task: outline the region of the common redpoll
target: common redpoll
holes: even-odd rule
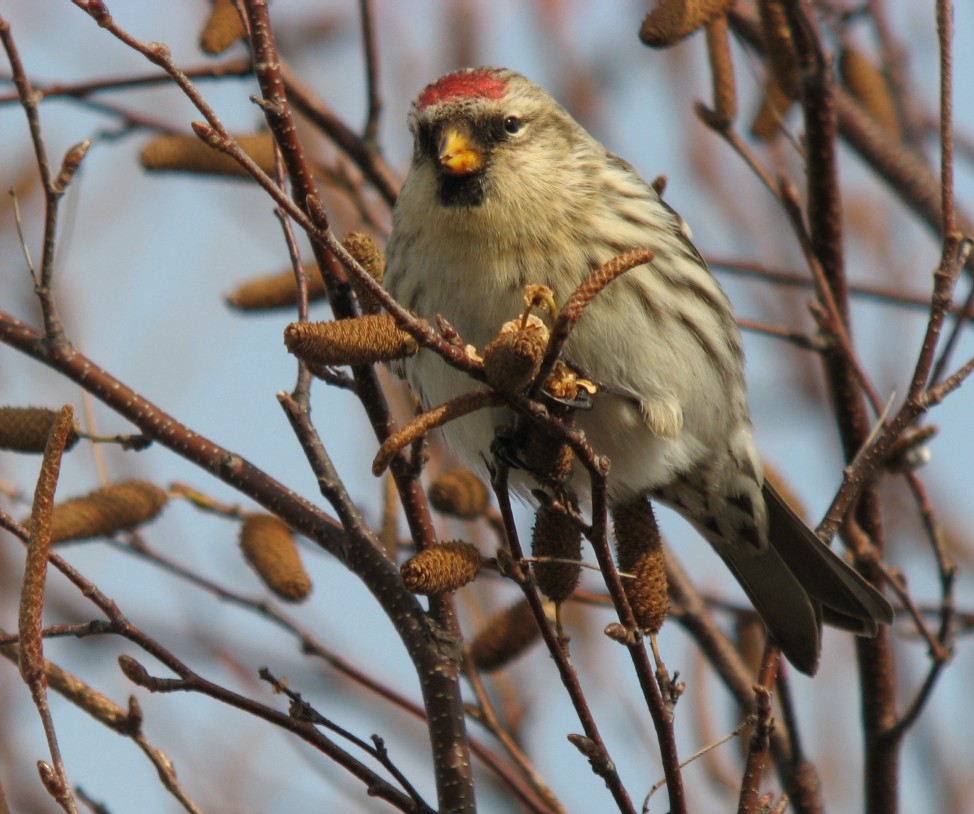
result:
[[[395,209],[385,285],[398,302],[428,321],[442,315],[466,342],[482,348],[522,309],[525,284],[549,285],[560,303],[599,265],[630,249],[650,248],[654,259],[616,279],[589,304],[565,346],[562,359],[599,386],[591,410],[576,412],[577,423],[596,453],[609,456],[608,495],[614,506],[644,495],[672,506],[698,529],[733,572],[789,660],[804,673],[816,672],[822,621],[864,635],[875,635],[878,623],[892,620],[889,603],[801,522],[764,479],[761,462],[752,439],[739,330],[729,302],[693,244],[686,224],[627,163],[606,150],[539,86],[507,69],[479,68],[450,73],[421,91],[408,116],[414,143],[413,161]],[[404,363],[408,383],[426,407],[441,403],[480,385],[427,350]],[[512,422],[506,410],[481,411],[445,425],[446,440],[469,464],[482,467],[498,427]]]

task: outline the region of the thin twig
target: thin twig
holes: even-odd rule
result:
[[[709,267],[732,275],[758,279],[776,285],[806,289],[814,288],[814,280],[809,277],[808,273],[775,269],[754,261],[707,255],[706,260]],[[930,307],[930,294],[913,293],[897,291],[884,285],[865,283],[850,283],[848,288],[850,296],[863,298],[893,307],[902,307],[928,312]],[[962,307],[952,307],[950,314],[960,319],[961,323],[974,320],[974,312]]]
[[[48,772],[42,769],[41,774],[45,786],[58,805],[71,814],[78,814],[58,744],[47,693],[47,676],[43,649],[42,624],[47,567],[51,549],[54,496],[60,472],[62,458],[73,423],[74,415],[72,406],[66,405],[61,410],[51,430],[45,450],[35,492],[31,515],[29,540],[18,622],[19,638],[19,667],[42,721],[53,765]]]
[[[505,403],[505,396],[493,390],[484,388],[465,393],[420,414],[405,426],[387,438],[376,454],[372,464],[372,475],[379,476],[384,472],[401,451],[431,430],[476,411],[500,406]]]
[[[301,114],[318,127],[347,155],[373,185],[388,206],[394,204],[398,196],[400,182],[378,151],[367,144],[297,78],[287,65],[281,63],[281,73],[289,100]]]
[[[47,336],[53,344],[64,342],[63,328],[53,296],[52,287],[54,268],[59,204],[64,193],[64,187],[55,184],[46,148],[40,121],[38,102],[39,98],[27,76],[7,21],[0,17],[0,41],[7,55],[18,96],[27,118],[32,143],[45,197],[44,231],[39,272],[35,277],[35,292],[41,307]]]
[[[741,784],[738,808],[738,814],[759,814],[758,799],[759,787],[770,744],[770,734],[774,726],[774,720],[771,707],[771,697],[777,671],[779,658],[778,649],[769,636],[766,641],[758,683],[754,685],[754,726],[749,739],[745,767]]]
[[[687,807],[674,726],[672,704],[675,697],[669,676],[661,669],[655,674],[649,661],[644,638],[639,632],[639,628],[609,548],[607,533],[608,509],[607,479],[605,473],[591,472],[592,524],[585,535],[592,545],[619,620],[631,634],[625,644],[655,729],[667,782],[670,810],[673,814],[686,813]],[[667,699],[662,698],[665,690]]]
[[[553,790],[548,787],[543,778],[514,737],[502,723],[492,701],[478,669],[466,659],[464,674],[474,693],[476,700],[475,719],[498,740],[521,772],[529,781],[533,788],[546,805],[546,811],[552,814],[566,814],[564,807],[557,798]]]
[[[368,106],[367,116],[362,139],[365,144],[371,149],[375,148],[381,110],[382,106],[379,94],[378,62],[374,24],[374,9],[372,0],[359,0],[359,13],[362,30],[363,49],[365,57]]]
[[[381,738],[374,735],[372,745],[365,741],[320,713],[297,692],[290,688],[287,682],[276,678],[268,667],[261,667],[258,672],[261,679],[269,683],[276,693],[282,693],[291,701],[290,716],[298,720],[306,721],[325,728],[359,748],[386,768],[403,789],[415,802],[418,811],[432,811],[405,775],[390,758]]]
[[[495,461],[492,484],[498,503],[514,565],[508,575],[518,582],[529,605],[550,654],[558,670],[561,682],[567,693],[585,734],[584,738],[590,749],[588,755],[593,771],[604,780],[620,811],[624,814],[635,814],[633,803],[619,776],[602,739],[596,722],[583,691],[576,672],[562,641],[544,612],[543,604],[536,585],[517,564],[524,556],[512,510],[508,481],[508,467],[502,461]]]
[[[322,495],[327,499],[338,516],[348,534],[361,539],[370,545],[381,548],[380,544],[366,524],[363,517],[348,493],[311,419],[309,406],[301,404],[290,395],[280,391],[278,399],[317,479]]]
[[[787,342],[801,349],[821,353],[827,349],[827,342],[820,337],[810,335],[806,333],[761,322],[738,318],[737,322],[742,330],[764,335],[776,339]]]
[[[974,283],[973,281],[963,306],[956,308],[951,306],[950,313],[957,315],[946,340],[933,367],[930,378],[931,382],[935,384],[941,382],[954,351],[960,339],[961,334],[969,321],[974,320]]]
[[[957,230],[954,197],[954,161],[953,88],[953,52],[952,47],[954,34],[953,19],[954,10],[952,0],[938,0],[936,10],[940,63],[940,86],[941,202],[942,236],[953,235]]]
[[[77,83],[35,85],[34,89],[39,101],[65,96],[77,99],[83,99],[91,94],[149,87],[161,84],[167,84],[171,81],[168,76],[153,73],[136,76],[128,76],[98,80],[89,80]],[[194,68],[183,69],[187,77],[198,80],[217,80],[229,77],[245,78],[253,74],[251,61],[246,58],[237,58],[215,64],[210,63]],[[0,105],[20,101],[17,94],[0,94]]]

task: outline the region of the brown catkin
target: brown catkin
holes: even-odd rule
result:
[[[756,138],[763,141],[767,141],[773,138],[780,131],[784,117],[793,102],[792,98],[785,93],[773,78],[769,78],[765,87],[765,91],[760,108],[754,118],[750,130],[751,134]]]
[[[211,12],[200,35],[200,47],[203,52],[210,55],[217,55],[223,53],[235,42],[243,37],[246,33],[246,29],[235,6],[234,0],[213,0]]]
[[[293,307],[297,302],[297,283],[293,269],[288,269],[279,273],[252,278],[239,284],[224,298],[229,306],[241,311],[257,311]],[[326,293],[323,281],[316,264],[308,262],[301,267],[308,277],[308,302],[325,299]]]
[[[572,473],[574,458],[574,453],[569,445],[560,438],[542,428],[531,426],[527,428],[527,436],[518,453],[524,468],[544,486],[556,487],[568,481]],[[548,407],[550,415],[561,419],[570,426],[574,426],[574,418],[571,408],[552,402]]]
[[[853,96],[858,100],[873,119],[892,135],[899,139],[901,132],[899,118],[894,98],[884,73],[857,50],[849,47],[843,47],[839,57],[839,70],[843,81]]]
[[[734,0],[660,0],[658,6],[646,16],[642,24],[639,35],[641,41],[650,47],[663,48],[673,45],[685,38],[718,16],[725,14],[732,4]]]
[[[541,429],[531,428],[532,430],[521,452],[521,458],[526,469],[543,485],[559,485],[567,482],[572,473],[574,454],[570,446],[551,434]]]
[[[0,448],[25,453],[43,453],[51,430],[60,412],[47,408],[2,406],[0,410]],[[75,421],[68,434],[65,450],[71,449],[78,441],[80,430]]]
[[[469,520],[476,519],[485,513],[489,504],[489,492],[483,481],[471,471],[463,468],[457,468],[441,474],[431,484],[428,494],[432,507],[442,513]]]
[[[728,125],[733,122],[737,114],[736,88],[730,46],[728,21],[726,16],[720,15],[706,25],[706,43],[712,78],[713,112],[718,122],[724,125]]]
[[[665,569],[665,556],[662,548],[653,548],[644,552],[630,570],[633,575],[633,579],[623,582],[624,587],[638,626],[644,630],[656,632],[661,628],[667,616],[670,607]]]
[[[437,595],[452,592],[467,584],[475,579],[483,563],[483,559],[477,547],[461,540],[454,540],[429,547],[404,562],[399,569],[406,588],[412,593],[424,595]]]
[[[250,178],[249,173],[233,158],[191,135],[170,134],[154,138],[145,145],[140,154],[140,160],[144,168],[153,171],[170,171],[244,178]],[[273,137],[269,133],[237,134],[235,140],[247,155],[266,173],[273,176],[275,170]]]
[[[505,666],[526,651],[540,637],[540,630],[526,599],[521,599],[519,602],[491,616],[473,638],[469,653],[472,664],[480,671],[490,672]]]
[[[759,0],[758,6],[761,23],[761,28],[771,75],[782,93],[790,102],[798,98],[800,79],[798,64],[793,38],[781,0]]]
[[[575,589],[581,572],[581,531],[577,523],[564,513],[548,506],[541,506],[538,510],[532,538],[532,556],[538,558],[553,557],[574,562],[533,562],[532,567],[540,590],[553,601],[559,603],[567,599]]]
[[[284,334],[285,344],[291,353],[307,362],[329,366],[352,365],[364,365],[401,358],[413,355],[418,351],[418,344],[414,338],[397,326],[393,318],[386,313],[328,322],[299,322],[288,324]]]
[[[381,285],[384,279],[385,267],[385,256],[378,244],[369,234],[361,231],[353,231],[342,237],[341,244],[369,275],[373,279]],[[381,307],[373,295],[360,284],[357,279],[350,275],[350,279],[364,314],[376,314],[380,312]]]
[[[167,502],[167,493],[156,485],[142,480],[129,480],[113,484],[78,498],[71,499],[55,505],[52,518],[52,543],[60,543],[110,535],[123,530],[131,530],[155,518]]]
[[[484,370],[488,383],[497,390],[504,392],[519,392],[532,382],[539,372],[549,338],[549,330],[538,317],[531,315],[523,326],[519,318],[505,324],[496,338],[487,345],[484,351]]]
[[[669,609],[669,601],[665,568],[665,558],[660,535],[651,506],[645,498],[640,497],[615,507],[613,513],[619,570],[632,576],[621,576],[623,586],[639,627],[652,632],[657,632],[664,622]]]
[[[275,516],[267,514],[249,514],[244,517],[240,531],[240,547],[244,557],[267,587],[281,599],[290,602],[301,602],[310,594],[312,583],[303,565],[292,531],[288,525]]]

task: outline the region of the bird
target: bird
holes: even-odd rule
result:
[[[643,497],[672,507],[701,533],[735,576],[785,656],[799,670],[812,676],[820,663],[822,622],[868,637],[893,618],[885,597],[808,528],[766,479],[752,435],[740,332],[731,304],[695,246],[688,225],[634,169],[595,139],[544,88],[509,68],[481,67],[453,71],[422,89],[409,109],[408,124],[414,142],[411,164],[393,211],[385,280],[386,289],[403,306],[425,320],[445,319],[465,342],[482,349],[522,307],[525,285],[547,285],[560,303],[600,265],[631,249],[650,249],[652,259],[620,276],[589,303],[563,348],[561,359],[598,386],[589,410],[576,412],[577,425],[595,452],[610,459],[607,485],[610,507]],[[401,362],[399,370],[424,408],[442,403],[481,385],[428,350]],[[509,410],[478,411],[443,426],[447,444],[472,467],[483,469],[497,429],[512,422]]]

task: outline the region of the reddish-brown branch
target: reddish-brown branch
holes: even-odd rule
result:
[[[755,279],[773,285],[804,289],[814,289],[814,281],[807,272],[803,272],[772,268],[761,263],[748,260],[708,255],[706,259],[708,266],[723,273]],[[848,289],[850,296],[863,298],[881,304],[930,312],[930,294],[926,293],[900,291],[884,285],[862,282],[849,284]],[[974,319],[974,306],[953,306],[949,312],[951,316],[959,317],[958,321],[962,326]]]
[[[972,284],[964,304],[959,308],[951,306],[949,313],[957,316],[947,338],[939,352],[939,356],[931,371],[930,380],[935,385],[943,379],[944,375],[964,328],[974,316],[974,284]]]
[[[562,685],[566,691],[585,734],[584,738],[591,751],[589,758],[593,769],[605,782],[620,812],[624,814],[635,814],[635,807],[617,772],[602,738],[597,724],[563,642],[545,614],[542,600],[536,585],[518,565],[525,559],[511,505],[508,481],[508,468],[499,461],[493,475],[492,485],[496,495],[513,563],[513,569],[506,575],[515,579],[521,587],[550,654],[557,668]]]
[[[758,804],[760,785],[765,764],[769,750],[770,736],[774,728],[774,719],[771,707],[771,698],[778,666],[779,654],[771,639],[767,638],[758,683],[754,685],[754,717],[755,723],[749,740],[738,806],[738,814],[758,814],[760,809]]]
[[[429,622],[415,599],[404,590],[398,569],[379,548],[367,545],[349,545],[348,536],[337,522],[238,455],[191,431],[106,372],[69,346],[50,347],[38,332],[8,314],[0,312],[0,341],[48,365],[79,385],[140,428],[145,435],[245,494],[345,563],[349,569],[358,575],[373,594],[396,628],[410,654],[421,663],[442,658],[442,651],[429,629]]]
[[[952,0],[938,0],[936,9],[940,62],[940,129],[941,151],[941,215],[942,219],[941,234],[945,236],[954,234],[957,230],[954,196],[954,174],[953,170],[954,158],[953,93],[953,4]]]
[[[452,599],[449,595],[430,599],[430,614],[439,632],[440,645],[410,650],[422,690],[427,713],[439,805],[445,810],[458,813],[475,811],[474,784],[459,681],[459,630]],[[332,256],[334,240],[292,119],[266,0],[247,0],[245,6],[254,56],[254,69],[261,91],[263,112],[282,154],[294,196],[314,224],[317,232],[331,240],[311,239],[315,257],[326,284],[330,305],[338,318],[356,314],[350,291],[338,287],[337,265]],[[392,469],[414,539],[421,548],[430,545],[434,538],[428,504],[413,471],[399,457]],[[391,424],[389,409],[372,366],[357,366],[352,368],[359,398],[380,441],[387,437]],[[379,543],[373,535],[360,536],[350,548],[365,549],[367,558],[389,564]],[[348,513],[358,513],[350,503]]]
[[[366,147],[370,152],[374,153],[382,105],[379,93],[378,60],[374,27],[374,8],[372,0],[359,0],[359,13],[362,29],[363,51],[365,56],[368,109],[362,139]]]
[[[43,649],[42,628],[45,586],[52,541],[52,518],[54,507],[54,496],[60,473],[62,459],[73,425],[73,408],[67,404],[60,411],[48,438],[35,491],[31,514],[30,531],[18,622],[20,672],[29,690],[42,721],[52,761],[47,778],[42,774],[46,787],[60,807],[71,814],[78,814],[58,744],[47,693],[47,673]]]
[[[0,18],[0,41],[7,55],[18,97],[26,115],[37,166],[45,196],[44,232],[42,242],[42,251],[39,272],[32,268],[31,272],[34,278],[35,290],[42,312],[47,335],[55,339],[63,339],[63,328],[52,291],[59,205],[65,191],[64,187],[55,184],[41,126],[38,103],[39,99],[26,73],[7,21]]]
[[[319,659],[344,677],[393,706],[421,720],[425,719],[425,711],[423,707],[357,667],[350,661],[327,646],[308,628],[303,626],[276,606],[262,599],[252,598],[219,584],[152,548],[140,540],[137,545],[116,544],[116,549],[148,561],[161,570],[210,594],[220,600],[232,604],[268,621],[293,638],[303,654]],[[534,814],[550,814],[549,810],[494,752],[479,740],[471,737],[471,749],[480,761]],[[103,634],[113,632],[101,625],[93,633]],[[70,635],[79,635],[75,630]]]
[[[834,101],[835,79],[809,4],[804,0],[795,0],[784,4],[785,11],[795,49],[800,77],[801,104],[804,113],[807,195],[807,214],[812,251],[819,260],[842,322],[848,327],[847,293],[843,255],[842,212],[836,152],[837,122]]]
[[[899,197],[908,208],[918,214],[925,223],[940,235],[942,227],[941,192],[937,176],[923,156],[887,133],[848,92],[840,88],[833,88],[833,94],[839,134],[867,164]],[[744,12],[744,6],[740,4],[729,13],[729,19],[736,34],[744,39],[752,49],[763,52],[763,45],[756,16]],[[974,234],[974,222],[964,213],[956,212],[957,227],[966,234]]]
[[[281,72],[289,100],[302,115],[314,124],[332,140],[335,145],[348,155],[378,192],[388,206],[394,204],[398,196],[399,180],[382,158],[378,151],[366,143],[300,81],[286,65],[282,63]]]
[[[696,641],[743,713],[750,713],[754,704],[753,678],[735,646],[717,625],[710,610],[679,563],[667,552],[667,580],[673,604],[671,614]],[[817,785],[815,768],[793,749],[791,741],[797,742],[797,734],[792,733],[784,721],[778,721],[770,736],[770,746],[778,774],[798,814],[819,814],[823,810],[820,789]]]
[[[128,76],[98,80],[92,80],[76,83],[61,83],[33,86],[39,101],[65,96],[77,99],[84,99],[93,94],[149,87],[162,84],[168,84],[172,81],[167,75],[153,73],[139,76]],[[252,66],[249,59],[233,59],[215,64],[211,63],[195,68],[190,68],[183,70],[187,77],[198,80],[217,80],[229,77],[234,78],[243,78],[252,74]],[[15,94],[0,94],[0,105],[18,101],[19,97]]]
[[[113,600],[108,597],[77,570],[56,553],[50,552],[46,560],[59,571],[78,589],[80,593],[102,611],[108,621],[97,627],[98,634],[115,633],[133,642],[177,675],[180,679],[153,679],[134,659],[124,656],[119,659],[127,676],[138,684],[140,678],[145,678],[143,685],[155,691],[180,690],[200,693],[260,718],[291,732],[317,748],[364,782],[374,794],[407,812],[417,811],[413,801],[371,770],[337,747],[319,732],[315,727],[207,680],[193,671],[170,651],[131,622]],[[15,524],[5,522],[3,525],[24,541],[28,538],[26,530]]]

